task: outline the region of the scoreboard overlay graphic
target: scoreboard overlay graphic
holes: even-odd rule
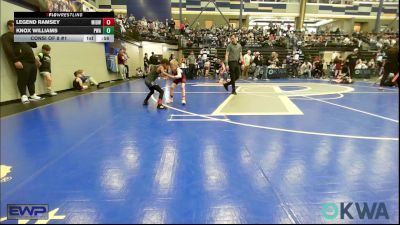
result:
[[[50,12],[14,12],[14,19],[15,28],[14,33],[14,41],[17,42],[114,42],[114,29],[115,21],[113,12],[77,12],[79,13],[63,12],[52,13]]]

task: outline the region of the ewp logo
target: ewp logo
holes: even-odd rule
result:
[[[365,219],[366,216],[368,220],[369,219],[379,219],[382,217],[386,219],[389,219],[385,203],[381,202],[374,202],[371,208],[366,202],[362,203],[355,202],[353,205],[353,202],[347,203],[340,203],[340,210],[336,203],[330,202],[323,204],[321,212],[323,217],[329,220],[335,219],[340,215],[340,219],[345,219],[345,216],[350,219],[354,219],[353,215],[349,211],[351,207],[355,206],[357,214],[359,219]]]
[[[7,206],[7,219],[10,220],[48,220],[48,215],[49,209],[48,205],[22,205],[12,204],[8,205]]]

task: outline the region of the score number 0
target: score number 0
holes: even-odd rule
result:
[[[115,22],[115,19],[113,18],[103,18],[103,26],[114,26]]]

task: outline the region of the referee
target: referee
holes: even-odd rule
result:
[[[240,74],[240,63],[243,63],[242,47],[238,42],[237,44],[237,39],[235,34],[232,34],[230,38],[231,38],[231,42],[227,47],[225,58],[225,64],[228,65],[226,69],[230,71],[230,78],[231,78],[230,82],[224,84],[224,88],[228,91],[228,86],[232,84],[232,94],[234,95],[238,94],[236,92],[235,81],[239,78]]]

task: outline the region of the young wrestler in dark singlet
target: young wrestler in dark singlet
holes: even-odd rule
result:
[[[145,100],[144,101],[143,105],[148,105],[148,101],[155,91],[159,92],[159,96],[157,104],[157,108],[160,109],[165,109],[165,106],[162,105],[164,92],[162,89],[156,82],[157,78],[160,76],[165,76],[169,75],[166,72],[169,66],[169,62],[167,59],[163,59],[160,64],[161,65],[151,65],[150,71],[146,78],[145,79],[145,83],[147,87],[148,87],[150,91]]]

